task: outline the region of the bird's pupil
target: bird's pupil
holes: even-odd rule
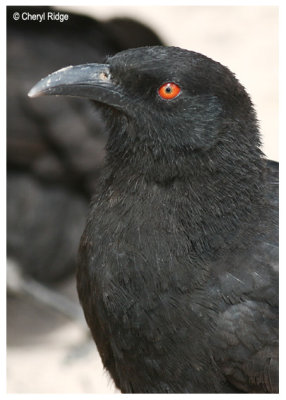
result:
[[[170,93],[172,91],[171,87],[167,87],[166,90],[167,93]]]

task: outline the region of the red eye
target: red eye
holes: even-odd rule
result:
[[[172,82],[169,82],[164,84],[160,87],[158,92],[160,97],[167,100],[175,98],[179,94],[181,90],[179,86],[176,84]]]

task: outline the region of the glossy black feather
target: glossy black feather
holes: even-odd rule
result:
[[[92,202],[86,228],[81,241],[78,274],[78,293],[90,328],[105,366],[122,392],[187,393],[278,392],[278,299],[277,266],[278,225],[277,164],[265,160],[261,151],[256,116],[249,96],[232,73],[220,64],[199,54],[176,48],[153,47],[127,51],[108,59],[113,85],[126,96],[126,111],[122,113],[102,104],[96,104],[103,111],[109,131],[106,164],[99,189]],[[166,81],[177,82],[183,92],[171,102],[159,99],[158,88]]]

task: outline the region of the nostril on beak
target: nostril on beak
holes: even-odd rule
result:
[[[108,80],[110,79],[110,75],[109,72],[105,71],[103,73],[102,71],[99,75],[99,78],[102,80]]]

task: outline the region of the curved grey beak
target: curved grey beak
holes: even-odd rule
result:
[[[110,77],[109,64],[84,64],[82,65],[70,66],[59,70],[49,75],[41,80],[29,91],[28,96],[31,97],[36,97],[44,95],[61,95],[68,96],[85,97],[96,101],[101,102],[120,109],[125,104],[124,96],[112,82]]]

